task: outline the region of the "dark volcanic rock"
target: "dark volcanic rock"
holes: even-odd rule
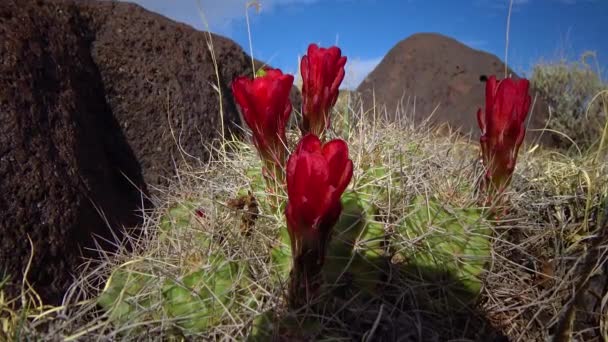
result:
[[[437,125],[445,123],[465,134],[473,132],[473,137],[479,137],[476,115],[477,109],[485,105],[485,85],[480,80],[481,75],[496,75],[502,79],[504,75],[504,64],[495,56],[488,53],[472,49],[453,39],[438,34],[423,33],[410,36],[393,47],[376,68],[367,77],[356,90],[362,97],[365,109],[370,109],[373,105],[373,92],[375,92],[376,108],[382,110],[381,114],[393,120],[406,116],[414,118],[415,122],[423,122],[437,108],[430,121]],[[546,106],[537,101],[530,117],[531,123],[530,128],[543,128],[546,115]],[[536,133],[528,132],[527,138],[535,137]]]
[[[19,284],[31,251],[28,237],[32,239],[34,250],[33,261],[27,277],[43,298],[55,303],[72,280],[70,274],[82,260],[80,247],[93,246],[92,234],[109,238],[110,232],[100,212],[112,227],[133,226],[140,222],[136,212],[141,201],[139,192],[124,176],[145,191],[140,167],[104,97],[104,88],[98,68],[91,57],[89,35],[74,8],[19,0],[3,0],[0,6],[0,260],[0,275],[10,274],[14,283]],[[18,287],[4,288],[9,294],[14,294]]]
[[[110,238],[109,224],[115,231],[122,226],[133,227],[141,222],[137,211],[142,203],[142,194],[173,177],[176,165],[185,158],[204,159],[208,157],[207,144],[221,136],[220,98],[215,87],[221,91],[225,133],[235,132],[240,119],[230,91],[230,81],[239,74],[251,74],[251,61],[244,51],[231,40],[201,32],[147,11],[136,5],[111,1],[29,0],[1,0],[0,6],[0,274],[9,273],[17,286],[7,288],[10,295],[15,293],[30,253],[29,235],[34,243],[35,253],[28,279],[45,299],[56,302],[70,283],[84,247],[93,247],[93,234]],[[209,37],[213,44],[219,84],[213,59],[208,47]],[[299,94],[294,92],[294,108],[298,108]]]
[[[90,20],[95,36],[92,45],[92,56],[100,70],[106,90],[106,97],[129,142],[142,166],[146,182],[153,185],[166,184],[166,178],[174,176],[175,162],[185,155],[203,159],[208,157],[207,143],[221,137],[222,111],[225,134],[239,133],[240,117],[232,96],[230,83],[237,75],[252,75],[250,57],[232,40],[216,35],[198,31],[187,25],[175,22],[130,3],[88,1],[79,3],[81,10]],[[294,109],[299,101],[299,93],[293,92]],[[264,64],[256,61],[256,69]],[[217,89],[221,90],[221,106]],[[209,43],[213,45],[213,59]],[[214,65],[214,57],[217,64],[217,73]]]
[[[135,4],[111,2],[84,2],[79,6],[91,21],[95,35],[92,45],[92,56],[99,68],[105,86],[107,101],[143,168],[145,181],[152,185],[164,184],[167,177],[173,177],[175,166],[174,161],[180,161],[183,154],[200,158],[207,157],[207,143],[221,136],[220,98],[215,88],[218,82],[208,42],[211,37],[218,67],[225,132],[233,130],[240,119],[231,94],[230,83],[236,75],[251,74],[251,60],[238,45],[229,39],[199,31],[150,12]]]

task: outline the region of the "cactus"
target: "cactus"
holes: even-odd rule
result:
[[[409,276],[428,284],[435,286],[445,281],[447,277],[453,281],[447,290],[453,295],[451,299],[460,302],[473,300],[479,293],[482,285],[480,276],[484,269],[485,263],[489,260],[491,248],[489,237],[490,231],[489,223],[484,220],[481,210],[469,208],[452,208],[444,207],[436,199],[427,199],[419,195],[413,202],[413,210],[397,228],[397,235],[393,241],[393,247],[397,249],[396,254],[405,260],[406,269]]]
[[[262,342],[280,340],[291,340],[302,341],[315,340],[315,337],[320,333],[322,326],[317,316],[302,316],[288,315],[281,317],[273,310],[271,310],[260,314],[254,319],[251,332],[245,341],[252,342]]]
[[[383,225],[369,220],[368,212],[376,210],[372,204],[362,199],[357,192],[345,192],[341,199],[343,207],[340,218],[333,229],[333,236],[327,252],[326,262],[324,266],[323,273],[325,280],[328,284],[340,283],[342,275],[348,274],[353,277],[353,283],[357,288],[371,291],[380,278],[383,271],[382,262],[383,250],[385,242]],[[283,283],[288,279],[291,266],[291,252],[289,236],[285,227],[281,227],[279,231],[279,240],[271,253],[275,280],[279,283]]]
[[[400,201],[403,192],[400,189],[402,185],[400,173],[392,169],[387,166],[387,157],[382,156],[381,152],[376,151],[372,151],[369,156],[365,157],[361,165],[362,174],[358,177],[355,189],[361,198],[362,204],[366,206],[367,213],[372,217],[378,214],[378,208],[386,208],[390,202],[396,203]],[[404,154],[399,154],[392,157],[392,163],[397,163],[404,160]],[[405,148],[416,148],[409,145]]]
[[[291,247],[290,238],[286,227],[283,224],[279,229],[279,238],[271,252],[271,259],[274,281],[280,284],[287,282],[292,265]]]
[[[389,184],[386,178],[389,176],[389,171],[387,167],[381,164],[381,160],[377,160],[373,157],[369,157],[373,159],[362,165],[362,174],[357,181],[356,189],[360,197],[365,200],[362,204],[367,205],[365,209],[371,215],[375,215],[375,212],[369,212],[372,208],[371,204],[375,202],[387,202],[389,194],[388,188]]]
[[[192,216],[197,206],[191,201],[184,201],[172,207],[167,210],[166,214],[161,217],[159,226],[162,233],[167,233],[177,228],[186,228],[190,226]]]
[[[245,170],[245,174],[249,180],[250,189],[244,189],[240,190],[245,192],[242,194],[246,194],[248,190],[250,190],[256,194],[265,192],[266,184],[262,174],[262,167],[260,163],[256,163]]]
[[[247,339],[248,342],[256,342],[271,341],[273,340],[273,336],[277,328],[275,328],[276,313],[273,311],[268,311],[260,314],[255,318],[252,325],[252,329]]]
[[[144,311],[156,319],[163,317],[159,307],[151,304],[162,300],[166,313],[173,317],[182,317],[181,313],[186,312],[190,309],[200,312],[190,321],[181,322],[186,330],[195,330],[216,319],[216,315],[205,321],[203,308],[214,308],[214,300],[218,298],[221,302],[227,297],[221,289],[232,284],[234,279],[235,266],[218,256],[214,256],[208,261],[211,265],[211,270],[193,272],[182,279],[181,283],[189,289],[181,287],[174,281],[167,281],[165,285],[160,288],[162,283],[161,277],[139,271],[134,263],[115,270],[108,279],[105,287],[98,299],[98,303],[107,313],[110,321],[116,324],[124,324],[129,322],[146,320],[140,316]],[[165,243],[180,235],[186,230],[191,229],[195,219],[195,210],[198,206],[193,201],[185,201],[168,209],[166,213],[160,220],[159,242]],[[187,235],[195,240],[202,250],[210,247],[212,242],[206,234],[192,230],[193,234]],[[203,283],[207,288],[207,292],[201,291],[194,300],[189,290],[198,289]],[[190,307],[179,301],[185,298],[190,298]]]
[[[348,274],[348,278],[352,278],[353,285],[358,289],[373,292],[383,273],[382,261],[383,263],[384,228],[382,224],[371,221],[369,213],[375,210],[373,204],[366,201],[356,192],[346,192],[342,197],[343,210],[340,219],[335,226],[332,240],[329,246],[324,273],[325,278],[328,283],[340,283],[344,275]]]
[[[245,170],[246,175],[249,180],[249,186],[241,188],[237,194],[238,197],[245,196],[250,192],[253,193],[260,206],[263,213],[272,214],[276,214],[282,218],[285,207],[285,201],[281,199],[283,194],[279,193],[278,196],[270,192],[267,188],[266,182],[262,173],[262,166],[257,163]],[[275,190],[281,192],[284,190],[279,188]],[[275,192],[274,188],[271,192]]]
[[[136,317],[150,308],[151,301],[151,297],[149,292],[144,289],[156,279],[153,276],[128,269],[118,268],[111,274],[101,295],[98,297],[97,302],[108,314],[109,319],[114,322],[123,323],[131,321],[140,317]]]
[[[216,324],[229,315],[233,305],[243,294],[243,275],[241,274],[243,267],[237,263],[228,261],[219,255],[213,255],[210,260],[210,266],[184,276],[180,281],[172,280],[167,280],[163,287],[163,307],[167,315],[173,319],[178,326],[188,333],[200,333],[205,331],[211,326]]]
[[[196,222],[196,210],[201,206],[194,201],[190,200],[185,200],[170,207],[160,219],[159,241],[166,242],[180,236],[187,231],[193,232],[197,232],[194,236],[190,236],[200,247],[202,249],[210,246],[210,240],[207,234],[200,233],[196,230],[191,229]]]

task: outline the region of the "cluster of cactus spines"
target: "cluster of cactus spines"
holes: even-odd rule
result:
[[[137,316],[151,307],[152,301],[150,297],[146,294],[144,289],[155,280],[153,276],[149,275],[144,272],[131,269],[119,268],[112,272],[102,293],[97,300],[98,304],[105,309],[110,320],[116,323],[126,323],[138,319],[143,319]]]
[[[457,280],[472,297],[479,293],[482,283],[480,277],[490,253],[489,227],[482,210],[449,208],[433,198],[416,197],[411,204],[409,214],[398,219],[390,233],[385,230],[385,223],[377,221],[378,203],[389,202],[390,188],[401,187],[399,174],[393,175],[380,156],[362,165],[361,174],[353,190],[347,190],[354,172],[346,141],[338,139],[325,142],[325,135],[330,126],[332,109],[336,102],[346,60],[337,47],[325,49],[312,44],[302,61],[303,95],[301,139],[290,156],[285,131],[292,107],[289,98],[294,76],[283,74],[279,69],[264,69],[252,79],[241,77],[235,79],[232,85],[233,94],[253,135],[253,142],[261,161],[260,167],[246,170],[253,189],[257,192],[286,193],[287,199],[261,197],[262,210],[279,210],[286,216],[279,229],[279,242],[269,255],[277,282],[290,278],[287,302],[293,310],[310,303],[322,286],[342,283],[348,277],[353,288],[373,294],[386,273],[386,262],[393,255],[399,255],[411,271],[425,281],[435,281],[429,269],[449,275]],[[174,280],[164,280],[159,295],[162,299],[161,312],[156,311],[156,317],[168,316],[184,331],[199,333],[220,322],[237,302],[239,307],[250,301],[253,294],[245,291],[244,276],[245,264],[230,261],[216,250],[208,259],[211,268],[196,269]],[[483,134],[480,141],[483,162],[486,169],[483,188],[488,197],[500,195],[508,185],[525,132],[524,123],[529,104],[527,81],[497,80],[492,76],[487,85],[485,111],[479,110],[478,121]],[[141,295],[141,290],[160,279],[129,268],[118,268],[112,275],[98,301],[113,322],[129,321],[139,308],[150,306],[150,295]],[[184,206],[171,209],[161,221],[161,235],[190,226],[192,217],[205,218],[206,214],[191,202]],[[202,239],[201,248],[210,246],[209,241]],[[384,179],[390,179],[392,184],[382,185]]]
[[[248,295],[244,282],[245,278],[240,273],[244,269],[239,263],[229,261],[220,255],[212,255],[209,261],[209,266],[191,273],[177,280],[167,280],[162,289],[164,311],[179,327],[190,333],[202,333],[212,326],[229,316],[232,307],[240,296]]]
[[[482,283],[481,276],[485,266],[491,257],[490,227],[481,209],[477,208],[456,208],[440,203],[437,199],[418,196],[413,200],[410,212],[396,228],[397,237],[392,242],[394,251],[402,259],[407,261],[407,266],[410,270],[409,275],[427,283],[433,283],[438,275],[451,278],[453,284],[445,289],[447,293],[452,293],[455,297],[447,299],[458,302],[474,299],[481,289]]]

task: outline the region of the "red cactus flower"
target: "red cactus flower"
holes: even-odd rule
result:
[[[288,202],[286,212],[288,227],[291,235],[297,237],[318,239],[319,235],[327,235],[340,216],[341,208],[340,198],[350,181],[353,173],[353,165],[348,155],[348,147],[343,140],[336,139],[322,145],[318,137],[312,134],[308,134],[301,140],[294,153],[290,156],[287,166],[287,182]]]
[[[341,55],[341,51],[338,47],[320,48],[315,44],[310,44],[306,55],[302,58],[301,63],[303,107],[302,111],[303,119],[301,129],[303,134],[312,133],[320,137],[327,128],[329,128],[331,111],[337,100],[339,91],[339,87],[345,76],[345,72],[344,67],[348,58]]]
[[[486,169],[485,186],[492,185],[494,191],[503,192],[509,182],[515,167],[518,151],[523,141],[525,134],[525,122],[531,102],[531,98],[528,93],[529,89],[529,81],[525,79],[516,80],[509,78],[498,81],[494,75],[487,79],[486,86],[486,101],[485,112],[480,108],[477,113],[478,123],[482,133],[480,140],[483,162]]]
[[[293,307],[299,306],[306,302],[310,296],[315,293],[318,285],[317,281],[323,264],[332,229],[339,217],[342,209],[340,198],[351,180],[354,166],[348,156],[348,147],[343,140],[333,140],[323,145],[317,136],[308,133],[300,142],[290,157],[287,164],[287,183],[288,201],[286,211],[287,226],[290,237],[294,264],[292,272],[292,280],[290,288],[290,302]]]
[[[232,90],[236,101],[240,107],[245,121],[253,133],[253,141],[262,159],[283,166],[286,154],[285,149],[286,138],[285,130],[292,108],[289,96],[293,83],[293,75],[284,74],[278,69],[266,69],[261,76],[251,79],[247,77],[237,77],[232,83]]]

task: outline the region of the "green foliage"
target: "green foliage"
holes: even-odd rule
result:
[[[482,283],[480,276],[484,269],[485,263],[489,260],[491,249],[489,237],[490,231],[489,223],[484,220],[481,210],[466,208],[451,208],[444,206],[436,200],[419,196],[413,201],[412,210],[397,228],[397,235],[392,243],[398,254],[405,260],[406,270],[411,276],[427,284],[439,284],[448,282],[448,292],[452,292],[452,299],[460,301],[472,299],[479,294]]]
[[[539,95],[550,106],[552,117],[548,124],[548,128],[565,134],[571,138],[579,147],[584,149],[589,147],[599,139],[606,120],[606,113],[602,111],[602,107],[598,101],[592,104],[587,113],[587,108],[592,98],[607,86],[602,82],[597,73],[591,66],[586,63],[584,55],[579,62],[570,62],[563,60],[552,63],[542,63],[535,66],[531,78],[532,85]],[[555,141],[559,147],[570,148],[572,144],[566,137],[553,134]]]

